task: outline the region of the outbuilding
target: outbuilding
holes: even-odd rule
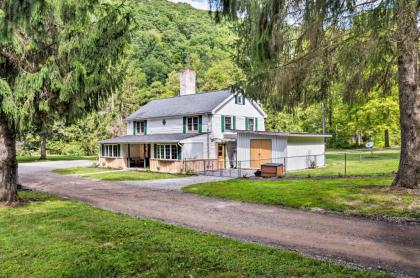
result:
[[[282,163],[287,171],[321,167],[325,165],[325,138],[331,136],[318,134],[285,132],[251,131],[237,131],[237,155],[238,167],[243,168],[256,169],[260,168],[260,165],[266,163]]]

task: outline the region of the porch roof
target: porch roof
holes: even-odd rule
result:
[[[177,133],[175,134],[162,134],[140,135],[130,135],[118,137],[113,138],[104,140],[97,142],[100,144],[109,144],[128,143],[126,144],[133,143],[177,143],[185,139],[186,139],[198,136],[203,135],[203,133],[190,133],[182,134]]]

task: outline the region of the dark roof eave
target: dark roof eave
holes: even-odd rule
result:
[[[96,142],[99,144],[131,144],[152,143],[178,143],[186,139],[187,139],[207,134],[208,133],[198,133],[190,134],[164,134],[142,135],[130,135],[124,136],[103,140]]]
[[[210,115],[213,114],[212,111],[208,112],[209,111],[203,111],[205,112],[187,113],[172,115],[164,116],[146,117],[131,117],[133,118],[128,117],[122,121],[126,122],[136,120],[145,120],[152,119],[167,118],[183,116],[201,115],[206,115],[206,114]]]

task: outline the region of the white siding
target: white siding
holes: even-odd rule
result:
[[[204,146],[203,142],[192,142],[190,143],[185,143],[183,146],[183,159],[203,159],[204,147],[202,146]]]
[[[159,118],[149,119],[147,122],[147,133],[148,135],[155,134],[160,134],[164,133],[168,134],[175,133],[183,133],[183,121],[182,117],[177,117],[179,118]],[[163,120],[165,120],[167,124],[163,125],[163,124]]]
[[[128,144],[121,144],[120,151],[120,156],[124,158],[127,158],[128,156]]]
[[[183,133],[183,116],[177,117],[167,117],[148,119],[147,122],[147,135],[154,134],[164,134]],[[207,133],[207,125],[209,121],[207,115],[202,115],[202,131]],[[133,135],[133,122],[131,121],[127,123],[127,135]],[[167,124],[163,125],[163,120],[165,120]]]
[[[180,141],[183,146],[183,153],[182,157],[187,159],[193,157],[189,157],[193,152],[194,154],[194,159],[208,159],[208,153],[210,153],[210,158],[214,158],[215,154],[215,149],[214,144],[211,140],[210,135],[204,134],[203,135],[190,138]],[[202,150],[201,152],[201,156],[196,156],[199,155],[197,144],[198,145],[200,145]],[[208,144],[208,142],[210,143],[209,148],[207,148]]]
[[[324,141],[322,137],[288,137],[287,148],[287,154],[288,158],[286,162],[286,170],[294,170],[305,169],[310,167],[312,163],[316,163],[316,167],[320,167],[325,165],[325,148]]]
[[[250,134],[238,134],[237,145],[237,157],[238,161],[241,161],[241,167],[246,168],[250,168],[250,152],[251,154],[250,145],[251,139],[272,139],[272,162],[281,163],[285,164],[286,170],[299,170],[308,168],[315,162],[317,168],[325,165],[325,151],[324,142],[322,137],[286,137],[262,135]]]
[[[133,135],[133,122],[131,121],[129,122],[127,122],[127,135]]]
[[[287,141],[286,137],[273,136],[252,134],[238,134],[237,143],[237,159],[240,163],[242,168],[250,168],[250,158],[251,160],[250,154],[251,150],[250,147],[250,143],[251,139],[272,139],[272,162],[280,163],[284,163],[284,158],[286,155],[286,149]]]
[[[213,137],[218,138],[223,138],[223,135],[221,127],[221,115],[230,116],[236,116],[236,130],[245,130],[245,117],[258,118],[258,131],[265,131],[265,127],[264,116],[247,98],[245,101],[245,105],[235,104],[235,100],[236,99],[232,98],[215,112],[215,113],[211,119],[211,124],[213,133]],[[232,131],[225,131],[225,134],[232,134]]]

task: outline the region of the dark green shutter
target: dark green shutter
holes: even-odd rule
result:
[[[238,95],[235,95],[235,104],[238,104]]]
[[[225,130],[225,117],[223,114],[221,117],[221,131],[224,132]]]
[[[158,155],[157,157],[157,146],[158,145],[154,144],[154,159],[157,159]]]
[[[147,135],[147,120],[145,120],[144,123],[144,135]]]
[[[245,119],[245,130],[248,130],[249,128],[249,119],[247,116]]]
[[[236,116],[233,116],[233,130],[236,130]]]
[[[254,118],[256,119],[253,121],[255,121],[254,126],[255,124],[255,129],[254,127],[255,131],[258,131],[258,118]]]
[[[200,115],[198,119],[199,123],[198,129],[199,133],[202,133],[202,115]]]
[[[186,117],[183,117],[183,132],[185,135],[186,131],[186,121],[187,121]]]
[[[117,156],[120,157],[120,152],[121,146],[122,145],[118,144],[117,152]]]
[[[101,152],[102,156],[105,156],[105,146],[103,143],[101,146]]]
[[[178,160],[182,160],[182,147],[178,145],[177,144],[178,159]]]
[[[136,135],[136,123],[134,120],[132,124],[133,126],[133,135]]]

